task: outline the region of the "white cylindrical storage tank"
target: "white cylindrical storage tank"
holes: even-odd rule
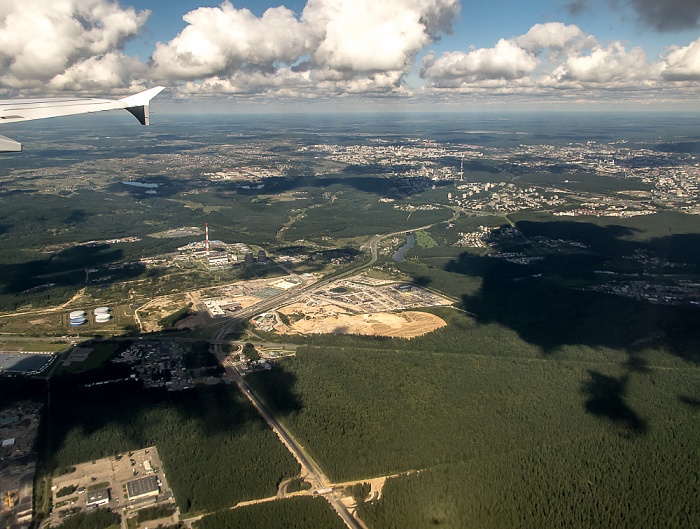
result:
[[[83,318],[86,314],[85,311],[81,310],[77,310],[70,312],[69,317],[71,319]]]
[[[111,318],[111,314],[97,314],[95,317],[95,322],[98,323],[104,323],[108,322]]]
[[[99,307],[94,309],[94,313],[95,315],[102,314],[109,314],[110,312],[110,308],[108,307]]]
[[[70,321],[70,325],[73,326],[79,326],[85,324],[88,320],[84,317],[80,317],[78,318],[71,318]]]

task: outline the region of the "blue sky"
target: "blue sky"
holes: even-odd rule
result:
[[[632,10],[628,8],[613,8],[610,3],[601,2],[577,15],[571,14],[565,2],[558,0],[519,1],[515,0],[500,0],[491,2],[461,1],[461,11],[455,21],[453,34],[442,37],[442,41],[431,46],[437,50],[466,49],[470,46],[485,47],[494,45],[500,37],[507,38],[526,33],[535,23],[560,22],[577,25],[602,40],[623,40],[645,48],[649,54],[656,55],[668,46],[688,44],[700,36],[700,29],[693,28],[661,33],[640,23]],[[121,4],[132,6],[139,10],[149,9],[152,13],[146,25],[148,32],[128,44],[128,49],[145,57],[150,56],[156,41],[166,42],[178,34],[185,26],[182,15],[199,7],[217,7],[222,3],[217,1],[165,0],[135,0]],[[283,5],[300,14],[307,2],[296,0],[286,2],[264,1],[232,1],[235,7],[248,9],[259,17],[269,8]]]
[[[253,106],[278,105],[288,101],[329,105],[436,106],[570,107],[603,106],[633,108],[698,108],[700,91],[700,0],[555,0],[482,2],[451,0],[322,0],[209,2],[180,0],[65,0],[60,5],[50,0],[3,0],[0,11],[0,93],[60,94],[68,92],[119,94],[158,84],[168,85],[172,102],[191,100],[230,101]]]

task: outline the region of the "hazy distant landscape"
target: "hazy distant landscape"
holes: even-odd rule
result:
[[[0,351],[58,354],[43,373],[1,379],[0,406],[10,407],[27,398],[44,404],[36,446],[37,469],[34,496],[36,526],[50,512],[50,479],[73,465],[156,445],[179,510],[179,523],[201,528],[286,526],[299,527],[344,526],[321,496],[347,501],[368,528],[451,527],[649,527],[698,525],[700,374],[700,188],[698,116],[677,114],[368,114],[228,116],[160,116],[149,129],[134,131],[128,116],[87,117],[15,126],[5,132],[26,138],[23,154],[0,154]],[[289,331],[309,314],[277,310],[303,299],[332,313],[375,318],[353,298],[371,304],[370,288],[395,288],[393,313],[408,313],[408,292],[426,301],[417,310],[435,315],[447,325],[414,338]],[[240,377],[317,464],[334,490],[311,490],[310,480],[237,382]],[[111,309],[110,323],[71,326],[68,312],[105,306]],[[186,351],[147,360],[143,339]],[[66,363],[75,345],[93,349],[85,364]],[[216,265],[204,251],[205,222],[222,263]],[[394,259],[408,232],[417,240],[402,260]],[[307,480],[302,498],[286,487]],[[450,307],[433,304],[430,293],[453,303]],[[380,495],[368,481],[381,478]],[[172,375],[182,391],[165,382]]]

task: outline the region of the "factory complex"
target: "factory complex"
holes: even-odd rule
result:
[[[139,509],[162,504],[174,504],[173,494],[167,482],[157,448],[153,446],[139,450],[76,465],[73,471],[53,478],[51,489],[53,506],[50,517],[44,522],[43,527],[56,525],[64,519],[80,512],[89,512],[99,507],[113,510],[123,515],[127,519],[133,516]]]

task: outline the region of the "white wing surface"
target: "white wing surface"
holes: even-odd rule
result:
[[[7,100],[0,100],[0,124],[13,123],[24,121],[120,109],[125,109],[134,115],[142,125],[149,125],[149,101],[165,88],[159,86],[119,100],[88,98],[23,99]],[[21,143],[0,135],[0,152],[17,152],[22,150]]]

